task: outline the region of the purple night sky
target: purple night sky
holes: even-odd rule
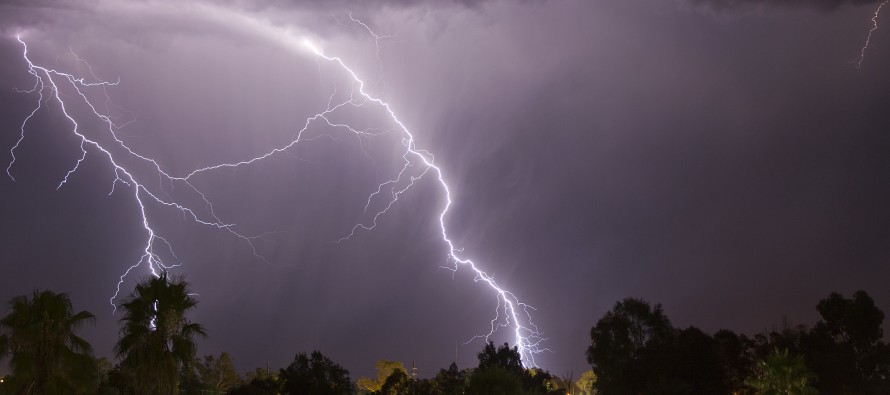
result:
[[[340,57],[364,80],[370,93],[386,101],[444,173],[454,202],[445,221],[454,244],[518,298],[536,308],[532,315],[551,351],[537,355],[537,364],[557,375],[588,370],[585,355],[591,326],[618,300],[633,295],[662,305],[675,326],[695,325],[710,333],[722,328],[752,334],[787,323],[811,325],[818,319],[815,304],[831,292],[868,291],[880,309],[890,313],[890,20],[873,33],[861,67],[856,67],[878,0],[580,0],[379,2],[323,1],[128,2],[12,0],[0,6],[0,165],[7,167],[23,121],[37,104],[38,96],[19,92],[34,87],[17,35],[27,42],[31,61],[95,81],[93,76],[121,84],[89,92],[100,110],[124,125],[116,133],[130,148],[154,160],[169,174],[182,175],[206,166],[249,159],[291,142],[309,117],[355,92],[342,70],[270,31],[311,38],[327,55]],[[402,134],[378,106],[341,111],[330,119],[374,134],[361,137],[327,125],[313,124],[300,144],[257,163],[201,173],[191,181],[240,235],[265,235],[253,242],[260,260],[246,241],[158,204],[145,204],[151,226],[170,243],[182,265],[172,271],[188,280],[201,303],[191,318],[208,329],[198,355],[231,353],[241,373],[259,366],[285,367],[296,353],[317,349],[349,370],[353,379],[372,374],[375,360],[416,361],[419,375],[429,377],[456,358],[459,368],[474,367],[483,342],[472,337],[488,332],[498,303],[494,293],[464,268],[453,274],[437,220],[445,199],[434,173],[427,172],[369,229],[335,244],[358,223],[370,223],[367,197],[402,166]],[[55,102],[50,101],[29,121],[9,176],[0,172],[0,302],[41,288],[70,293],[76,309],[93,311],[98,321],[81,332],[100,356],[111,357],[119,326],[109,303],[120,276],[139,259],[147,237],[131,187],[117,182],[106,157],[88,146],[84,162],[60,189],[55,188],[80,157],[80,143]],[[142,160],[123,160],[153,193],[201,208],[194,193],[165,181]],[[106,130],[81,103],[71,105],[85,135],[108,139]],[[144,264],[123,279],[122,297],[151,273]],[[510,329],[501,329],[491,339],[513,342]],[[373,201],[369,213],[383,209],[380,201]],[[349,15],[366,23],[379,40]],[[63,98],[78,103],[70,89]]]

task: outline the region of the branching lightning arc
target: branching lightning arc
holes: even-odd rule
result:
[[[11,160],[6,169],[7,175],[15,181],[12,170],[16,160],[15,153],[24,139],[27,123],[49,102],[57,103],[62,114],[72,125],[71,133],[79,139],[81,155],[73,166],[64,176],[57,188],[64,186],[86,158],[88,147],[92,147],[108,160],[114,175],[109,195],[113,193],[118,183],[131,187],[140,212],[142,223],[147,235],[142,255],[137,262],[128,268],[120,278],[110,302],[113,307],[125,277],[134,269],[141,265],[145,264],[154,276],[160,271],[169,270],[181,264],[166,264],[167,259],[176,257],[171,244],[152,227],[146,212],[146,201],[153,201],[161,205],[175,209],[198,223],[228,231],[233,235],[246,241],[251,247],[256,257],[263,259],[256,251],[252,242],[257,236],[251,237],[245,236],[235,231],[232,224],[225,223],[214,214],[212,205],[202,192],[192,185],[187,178],[175,177],[166,173],[156,161],[137,153],[124,143],[117,134],[118,127],[111,117],[100,112],[87,95],[86,89],[98,87],[103,88],[119,84],[105,81],[88,82],[83,78],[78,78],[71,74],[34,64],[28,55],[28,47],[19,35],[17,40],[23,45],[23,57],[28,65],[28,71],[35,79],[35,85],[29,90],[21,91],[27,93],[36,93],[38,97],[37,105],[22,122],[19,138],[10,150]],[[128,168],[121,165],[120,157],[127,155],[134,157],[150,165],[160,177],[171,183],[177,182],[187,186],[198,195],[207,205],[211,214],[209,218],[199,215],[197,211],[183,204],[163,198],[160,194],[152,192],[144,183],[140,183]],[[75,98],[80,98],[79,103],[86,106],[99,121],[104,124],[109,133],[105,138],[110,138],[115,144],[89,138],[81,132],[80,126],[75,117],[68,108],[67,101],[61,92],[63,88],[70,89]]]
[[[267,262],[253,242],[264,235],[245,235],[236,230],[235,224],[223,220],[215,213],[213,203],[192,181],[203,174],[223,169],[252,165],[287,151],[306,140],[303,134],[315,124],[346,131],[359,136],[369,133],[346,124],[332,121],[332,116],[346,108],[372,106],[397,127],[402,142],[400,171],[380,183],[368,197],[365,206],[367,220],[358,222],[339,242],[343,242],[361,231],[374,229],[378,222],[417,181],[426,176],[433,176],[441,190],[444,202],[437,218],[449,264],[446,268],[454,272],[463,267],[471,270],[477,282],[485,284],[495,293],[497,303],[488,333],[473,338],[488,338],[501,328],[511,329],[524,366],[536,366],[535,356],[547,350],[543,345],[545,339],[531,319],[533,307],[520,301],[513,292],[501,286],[472,260],[462,255],[462,250],[456,246],[449,235],[446,219],[452,206],[452,194],[442,169],[436,163],[431,153],[417,147],[414,134],[400,119],[388,102],[369,93],[362,78],[339,57],[329,55],[308,39],[302,39],[299,46],[313,55],[321,62],[334,66],[352,85],[352,94],[342,102],[328,103],[327,107],[307,119],[292,141],[251,158],[199,168],[181,175],[170,174],[154,159],[139,153],[117,135],[121,127],[107,111],[101,111],[90,98],[89,90],[96,89],[104,90],[120,83],[104,81],[93,76],[94,81],[36,64],[29,58],[28,47],[22,37],[17,37],[23,48],[22,55],[35,82],[31,89],[22,91],[37,96],[37,105],[22,121],[19,139],[10,150],[11,159],[6,170],[9,177],[13,179],[17,150],[25,137],[28,124],[39,111],[48,111],[52,103],[72,126],[70,132],[80,141],[80,156],[58,185],[63,187],[91,151],[108,161],[114,176],[109,194],[114,193],[116,187],[128,189],[137,203],[141,220],[146,236],[140,258],[123,272],[109,301],[114,308],[124,280],[135,269],[143,265],[154,275],[180,265],[172,244],[160,234],[153,225],[146,207],[153,205],[178,211],[185,217],[199,224],[224,231],[246,243],[257,259]],[[190,194],[192,200],[174,198],[163,189],[164,184],[171,189],[176,186]],[[137,177],[136,167],[161,181],[157,187],[149,185]],[[101,133],[94,136],[83,131],[80,123],[101,123]],[[86,119],[76,116],[71,106],[86,109]],[[365,24],[350,15],[350,19],[371,31]],[[368,212],[373,203],[381,209]],[[378,41],[381,37],[371,32]],[[298,47],[290,42],[290,48]]]
[[[865,56],[866,50],[870,47],[871,43],[870,44],[873,33],[878,29],[878,23],[877,21],[880,15],[882,8],[890,2],[890,0],[885,0],[877,7],[871,20],[872,22],[872,26],[868,32],[865,42],[862,48],[861,48],[859,57],[856,60],[856,67],[861,69]]]

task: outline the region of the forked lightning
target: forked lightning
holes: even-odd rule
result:
[[[199,168],[178,176],[169,173],[155,160],[131,148],[117,134],[119,127],[110,115],[99,110],[90,99],[89,89],[112,87],[119,82],[89,81],[70,74],[35,64],[29,56],[27,44],[17,36],[23,48],[23,57],[35,81],[33,87],[25,92],[35,94],[38,100],[36,106],[22,122],[18,140],[10,150],[11,160],[6,168],[8,176],[14,179],[16,152],[25,137],[28,124],[39,111],[48,111],[52,102],[71,125],[71,132],[80,141],[80,156],[59,183],[60,189],[78,169],[90,150],[105,158],[113,171],[112,194],[119,183],[130,190],[138,206],[146,238],[140,258],[122,274],[110,302],[114,306],[125,278],[135,269],[144,265],[154,275],[179,265],[171,243],[156,232],[145,209],[147,204],[155,204],[175,210],[197,223],[223,230],[244,241],[258,259],[265,261],[253,243],[258,236],[245,235],[235,230],[235,224],[224,221],[215,213],[213,203],[192,182],[197,176],[220,169],[252,165],[287,151],[307,139],[303,135],[315,124],[346,131],[361,137],[371,133],[340,122],[333,122],[331,116],[346,108],[372,106],[393,123],[401,136],[401,170],[384,181],[367,197],[365,208],[368,218],[357,223],[340,241],[347,240],[361,230],[373,230],[377,223],[418,180],[427,175],[434,176],[441,190],[444,202],[438,217],[441,238],[447,251],[449,270],[456,271],[463,267],[473,271],[476,282],[485,283],[495,294],[498,303],[488,333],[477,337],[488,338],[501,328],[510,328],[524,365],[531,367],[536,366],[535,356],[547,349],[541,345],[545,340],[531,319],[532,307],[520,301],[514,293],[501,286],[472,260],[464,256],[449,236],[446,219],[453,202],[451,192],[441,167],[437,166],[431,153],[417,147],[414,135],[400,119],[389,103],[367,91],[364,80],[339,57],[326,54],[322,49],[307,39],[301,40],[301,46],[324,63],[332,65],[338,73],[343,73],[352,84],[353,94],[342,102],[330,103],[321,111],[306,119],[293,140],[255,157]],[[148,186],[127,163],[141,163],[150,169],[151,179],[173,186],[181,186],[192,195],[197,206],[184,199],[175,199],[164,192]],[[66,103],[77,101],[77,106],[87,108],[87,116],[104,124],[100,134],[90,137],[82,131],[76,116]],[[350,15],[350,19],[371,31],[365,24]],[[368,211],[373,203],[382,209]],[[298,47],[291,42],[290,48]]]

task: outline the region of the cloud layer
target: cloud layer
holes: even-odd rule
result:
[[[739,9],[757,6],[784,7],[802,7],[826,10],[834,10],[844,6],[854,6],[880,3],[884,0],[691,0],[693,4],[709,6],[718,9]]]

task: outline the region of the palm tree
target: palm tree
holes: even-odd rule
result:
[[[121,322],[120,338],[115,347],[115,351],[122,364],[136,372],[136,388],[138,393],[153,394],[173,394],[177,392],[180,366],[189,366],[194,359],[197,348],[195,337],[207,335],[201,325],[190,322],[186,316],[188,312],[196,307],[197,301],[190,295],[187,281],[169,279],[167,273],[163,273],[159,276],[152,278],[138,284],[128,300],[121,306],[125,312]]]
[[[72,304],[67,294],[35,290],[30,299],[26,296],[18,296],[9,301],[11,312],[0,320],[0,358],[11,354],[10,364],[14,374],[8,379],[21,393],[38,394],[64,392],[75,387],[79,367],[86,361],[91,361],[92,348],[88,342],[75,334],[84,323],[95,321],[94,315],[87,311],[73,313]]]
[[[806,366],[802,356],[791,356],[786,348],[781,351],[776,349],[765,359],[757,362],[758,374],[748,380],[747,384],[753,388],[758,395],[814,395],[819,392],[809,385],[816,381],[816,377]]]

